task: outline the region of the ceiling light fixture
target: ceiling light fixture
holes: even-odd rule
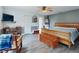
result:
[[[42,8],[42,12],[45,13],[52,11],[54,11],[50,8],[52,7],[44,6]]]

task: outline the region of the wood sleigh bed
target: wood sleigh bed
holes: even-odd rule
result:
[[[69,37],[71,33],[67,32],[59,31],[54,30],[50,30],[43,28],[42,29],[40,36],[40,41],[41,41],[48,45],[49,46],[53,47],[53,48],[57,47],[59,43],[62,43],[66,45],[70,48],[72,45],[72,43],[69,39]],[[55,26],[59,27],[72,28],[76,28],[79,32],[79,23],[55,23]],[[62,35],[67,38],[68,39],[66,39],[60,36]],[[77,37],[77,39],[78,39],[78,38]]]

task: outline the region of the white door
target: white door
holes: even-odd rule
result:
[[[31,16],[24,16],[24,22],[25,20],[24,25],[24,33],[27,34],[32,34],[31,30],[32,18]]]

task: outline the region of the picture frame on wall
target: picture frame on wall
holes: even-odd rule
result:
[[[32,23],[37,23],[38,21],[38,20],[37,16],[33,16],[32,19]]]

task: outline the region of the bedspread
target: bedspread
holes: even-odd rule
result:
[[[70,28],[58,27],[54,27],[51,29],[49,30],[55,30],[63,32],[67,32],[70,33],[69,39],[72,43],[73,45],[74,43],[74,42],[78,36],[79,34],[78,30],[75,28]]]

